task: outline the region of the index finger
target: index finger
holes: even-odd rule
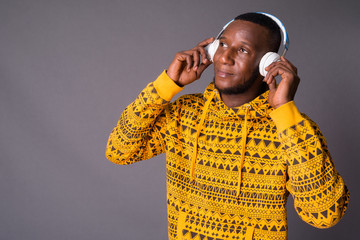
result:
[[[281,61],[283,61],[283,62],[288,64],[291,70],[292,69],[297,75],[297,69],[288,59],[283,56],[281,56]]]
[[[206,39],[199,43],[197,46],[204,47],[213,42],[215,38],[213,37]]]

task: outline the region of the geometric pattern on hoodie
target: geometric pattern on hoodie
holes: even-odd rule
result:
[[[151,82],[123,112],[116,126],[111,133],[107,144],[106,157],[114,163],[125,165],[148,159],[162,153],[166,153],[168,228],[169,239],[223,240],[230,239],[262,239],[283,240],[287,239],[286,201],[290,193],[294,199],[294,206],[300,218],[309,224],[318,228],[327,228],[336,224],[346,211],[349,199],[349,192],[343,180],[336,170],[327,147],[326,141],[316,124],[302,113],[302,120],[280,132],[269,115],[273,111],[268,102],[268,92],[264,93],[249,103],[250,107],[248,113],[245,106],[229,109],[222,101],[219,94],[211,82],[204,94],[195,94],[185,95],[171,103],[161,98]],[[192,159],[196,144],[196,153],[194,177],[191,176]],[[205,111],[202,127],[198,126]],[[206,100],[211,104],[205,109]],[[244,129],[246,114],[247,129]],[[246,141],[242,139],[246,130]]]

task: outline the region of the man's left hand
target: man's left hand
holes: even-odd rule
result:
[[[281,60],[273,63],[268,66],[265,70],[268,71],[266,77],[265,75],[264,82],[268,83],[269,89],[269,104],[275,109],[288,102],[293,100],[298,86],[300,82],[300,79],[297,74],[297,68],[289,61],[282,56],[281,55]],[[278,85],[277,85],[275,77],[278,75],[280,75],[282,79]]]

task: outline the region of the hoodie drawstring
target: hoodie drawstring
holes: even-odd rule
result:
[[[242,145],[242,149],[240,163],[238,181],[237,191],[236,194],[237,198],[239,198],[240,194],[240,188],[242,180],[242,172],[243,164],[245,157],[245,149],[247,138],[247,128],[248,116],[251,105],[247,105],[246,108],[244,120],[245,123],[244,123],[242,131],[242,141],[241,139]]]
[[[195,180],[195,164],[197,156],[198,140],[200,133],[201,128],[203,124],[210,104],[212,100],[216,93],[216,91],[213,91],[207,100],[204,106],[204,108],[201,116],[200,121],[197,127],[196,132],[196,137],[193,149],[191,170],[190,175],[191,173],[191,179],[194,180]]]
[[[195,142],[193,148],[192,160],[190,174],[192,180],[195,180],[195,167],[197,155],[198,145],[198,140],[202,126],[203,126],[209,106],[212,100],[216,93],[216,91],[213,91],[207,100],[204,106],[202,114],[200,118],[200,121],[196,129],[196,135]],[[242,131],[242,138],[241,142],[242,148],[241,154],[240,165],[238,170],[239,174],[238,179],[238,184],[236,194],[237,199],[240,195],[240,193],[242,178],[242,170],[244,162],[247,138],[248,130],[248,120],[249,110],[251,109],[251,105],[247,105],[246,108],[245,112],[244,123]]]

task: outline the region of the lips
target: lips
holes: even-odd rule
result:
[[[229,77],[234,75],[234,74],[225,70],[217,70],[216,73],[217,76],[223,78]]]

